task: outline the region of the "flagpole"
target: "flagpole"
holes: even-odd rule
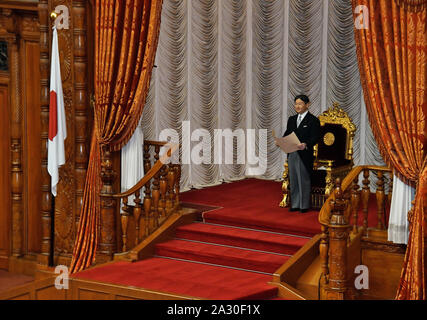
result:
[[[51,241],[50,242],[49,255],[48,262],[48,266],[54,267],[54,255],[55,235],[55,229],[54,231],[55,225],[54,221],[55,213],[55,198],[56,198],[51,192],[51,200],[50,217],[51,215],[50,224],[50,237]],[[57,16],[56,12],[52,11],[50,15],[51,20],[53,23],[53,25],[52,29],[56,28],[55,27],[55,20]],[[51,55],[51,61],[52,59],[52,53]],[[53,32],[52,34],[52,39],[53,37]]]
[[[48,265],[50,266],[54,266],[54,256],[55,232],[54,228],[55,224],[54,222],[55,212],[55,198],[57,197],[52,196],[51,199],[51,213],[50,211],[51,217],[51,224],[50,228],[51,230],[50,239],[51,237],[49,254]]]
[[[51,61],[50,80],[50,85],[49,120],[48,143],[48,171],[51,177],[51,192],[52,194],[50,216],[51,214],[50,225],[50,238],[51,236],[48,264],[53,266],[54,262],[54,248],[55,226],[54,222],[55,212],[55,199],[57,195],[57,188],[59,180],[59,167],[65,164],[65,146],[64,141],[67,137],[66,126],[66,119],[63,95],[59,51],[58,36],[56,27],[54,23],[53,28],[52,39]]]

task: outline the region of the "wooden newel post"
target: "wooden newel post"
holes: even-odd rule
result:
[[[111,152],[105,148],[102,152],[101,161],[101,174],[102,186],[100,194],[101,200],[100,238],[96,261],[100,263],[108,261],[112,259],[116,249],[116,235],[115,216],[116,202],[113,196],[113,184],[116,177],[116,174],[113,169],[112,156]]]
[[[175,166],[174,164],[176,176],[175,183],[175,190],[174,188],[175,196],[175,209],[179,210],[181,208],[180,203],[179,195],[180,193],[180,189],[181,171],[181,166],[178,164],[176,164]]]
[[[321,260],[321,269],[322,271],[319,285],[320,287],[320,294],[319,299],[322,300],[326,299],[325,294],[325,288],[326,288],[328,284],[329,272],[328,257],[329,239],[328,230],[328,226],[322,225],[321,228],[321,238],[319,248],[319,252]]]
[[[347,219],[344,214],[346,207],[346,202],[342,192],[340,179],[336,179],[335,196],[335,200],[331,201],[332,209],[329,226],[329,278],[328,285],[326,289],[326,295],[328,300],[343,300],[348,296],[347,292],[348,288],[347,265],[347,245],[349,225]]]
[[[382,170],[378,170],[377,173],[377,188],[376,192],[377,208],[377,216],[378,218],[377,229],[383,230],[385,229],[384,222],[385,199],[384,184],[384,178]]]

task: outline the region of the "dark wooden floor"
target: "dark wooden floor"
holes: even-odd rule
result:
[[[20,274],[11,273],[5,270],[0,270],[0,292],[5,291],[18,286],[34,281],[33,277]]]

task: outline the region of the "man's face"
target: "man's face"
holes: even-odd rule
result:
[[[309,104],[310,103],[305,104],[301,99],[297,99],[294,106],[297,113],[300,114],[301,114],[308,110]]]

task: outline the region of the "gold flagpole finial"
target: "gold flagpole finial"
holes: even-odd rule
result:
[[[50,14],[51,19],[53,20],[57,18],[58,14],[54,11],[53,10]]]

